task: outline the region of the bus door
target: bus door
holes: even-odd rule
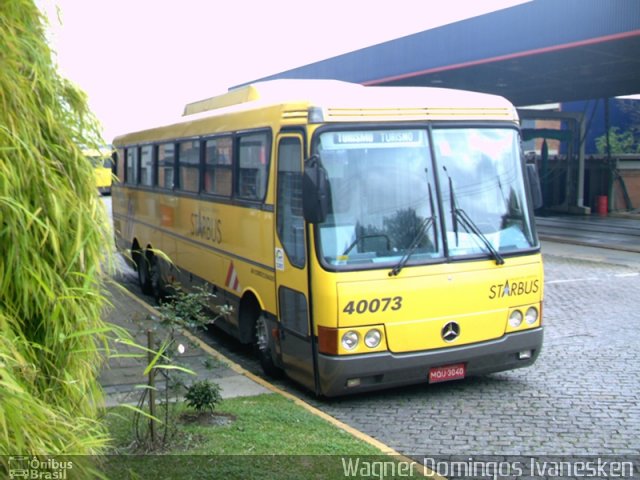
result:
[[[281,359],[288,376],[315,391],[315,378],[308,287],[308,255],[306,246],[305,229],[302,206],[302,178],[304,147],[303,135],[295,133],[279,134],[277,151],[278,159],[275,244],[275,269],[277,302],[278,306],[280,350]]]

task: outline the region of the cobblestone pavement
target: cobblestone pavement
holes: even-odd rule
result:
[[[640,303],[640,276],[638,271],[627,267],[573,260],[559,257],[546,257],[545,303],[544,308],[545,341],[540,357],[533,367],[455,383],[416,387],[364,397],[340,399],[324,405],[325,411],[410,456],[459,454],[538,455],[640,454]]]
[[[545,341],[538,361],[530,368],[442,384],[417,386],[329,400],[318,400],[286,380],[276,383],[341,421],[385,443],[403,454],[414,457],[450,455],[636,455],[640,453],[640,267],[572,259],[565,256],[545,255],[545,296],[544,311]],[[259,374],[259,367],[242,349],[214,334],[209,341],[219,350],[251,371]]]

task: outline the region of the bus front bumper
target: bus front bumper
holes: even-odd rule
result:
[[[498,339],[485,342],[443,349],[396,354],[389,352],[376,353],[368,355],[334,356],[319,354],[318,363],[320,381],[322,394],[328,397],[369,391],[398,386],[425,383],[429,381],[430,368],[464,363],[466,367],[466,377],[480,375],[530,366],[535,362],[541,349],[543,337],[543,327],[507,334]]]

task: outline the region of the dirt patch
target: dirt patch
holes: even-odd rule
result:
[[[236,420],[236,416],[232,414],[221,412],[215,412],[206,411],[202,412],[184,412],[180,414],[179,421],[185,424],[195,424],[203,426],[224,426],[232,424]]]

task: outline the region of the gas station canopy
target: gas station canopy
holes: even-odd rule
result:
[[[518,106],[636,94],[640,93],[640,0],[535,0],[524,4],[404,37],[266,77],[260,80],[279,78],[332,78],[370,85],[410,85],[458,88],[502,95]],[[414,13],[429,15],[429,4],[425,2],[424,11]]]

